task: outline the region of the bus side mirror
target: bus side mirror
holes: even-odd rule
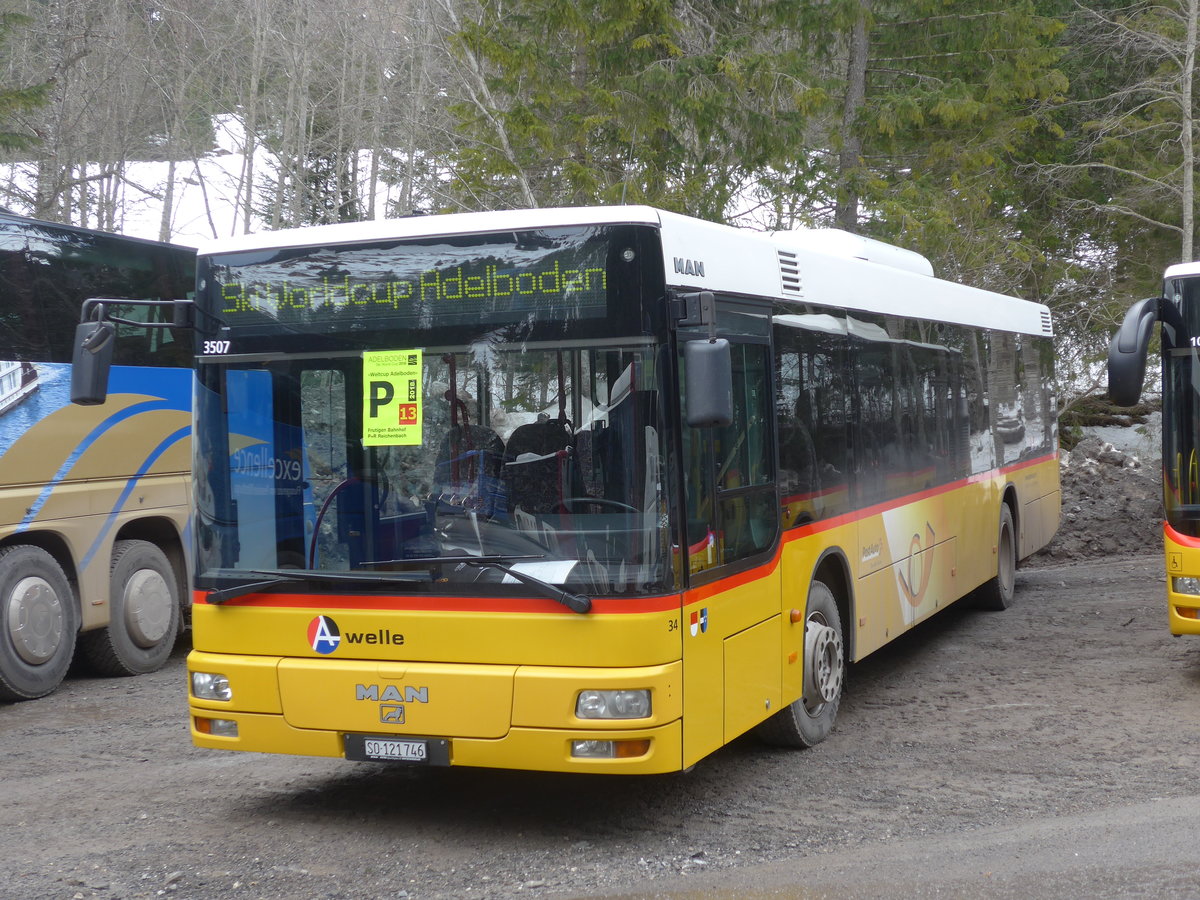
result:
[[[1154,327],[1160,318],[1161,298],[1153,297],[1134,304],[1127,312],[1121,325],[1110,344],[1108,360],[1109,397],[1116,406],[1132,406],[1138,403],[1144,382],[1148,350]]]
[[[722,427],[733,423],[733,398],[731,349],[728,341],[724,339],[687,341],[684,345],[684,356],[686,375],[686,424],[691,427]]]
[[[80,405],[97,405],[106,401],[107,387],[116,335],[116,327],[111,321],[90,321],[79,324],[76,329],[72,364],[71,387],[71,402]]]

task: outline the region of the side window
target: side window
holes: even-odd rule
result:
[[[778,424],[779,476],[784,527],[795,527],[845,512],[848,507],[849,462],[847,453],[846,322],[822,311],[813,311],[800,314],[790,311],[775,316],[773,329],[776,360],[775,410]]]
[[[734,417],[731,425],[717,429],[692,429],[685,426],[683,435],[687,521],[685,525],[689,571],[696,573],[715,565],[735,562],[768,549],[774,542],[779,525],[774,473],[771,413],[771,375],[769,349],[765,344],[732,344]]]

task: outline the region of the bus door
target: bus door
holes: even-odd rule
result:
[[[782,670],[780,604],[778,567],[771,564],[779,528],[774,445],[771,421],[773,390],[768,314],[724,304],[718,306],[719,333],[731,342],[734,418],[729,426],[713,428],[682,427],[682,460],[684,488],[684,546],[679,549],[680,566],[687,582],[682,620],[685,669],[685,755],[705,754],[756,724],[780,707]],[[707,339],[707,332],[680,329],[680,341]]]

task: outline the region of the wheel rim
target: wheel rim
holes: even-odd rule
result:
[[[59,647],[63,636],[65,617],[62,601],[50,583],[43,578],[32,576],[22,579],[15,585],[8,597],[8,629],[9,637],[18,655],[26,663],[32,665],[44,664],[52,658]]]
[[[137,645],[143,648],[149,648],[161,641],[167,633],[171,619],[171,607],[173,602],[168,584],[158,571],[147,568],[136,571],[126,582],[123,595],[124,623],[128,634]]]
[[[803,697],[805,708],[810,716],[819,715],[826,703],[833,702],[839,695],[843,677],[842,652],[841,638],[838,630],[830,626],[822,615],[815,613],[807,619],[805,633],[805,648],[806,666]]]

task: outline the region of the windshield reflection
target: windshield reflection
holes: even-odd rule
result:
[[[488,345],[423,350],[420,442],[402,446],[362,446],[362,359],[289,360],[225,370],[222,382],[225,434],[209,434],[199,442],[202,461],[196,490],[201,523],[200,571],[228,576],[237,571],[306,570],[316,572],[430,572],[420,591],[461,590],[462,583],[520,586],[524,577],[594,595],[661,590],[667,584],[670,556],[654,351],[648,346],[555,349]]]

